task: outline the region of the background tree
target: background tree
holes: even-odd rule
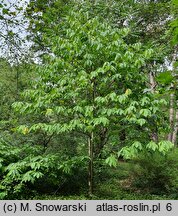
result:
[[[24,59],[25,54],[26,52],[27,54],[28,50],[27,42],[25,42],[25,38],[27,34],[26,30],[28,21],[25,19],[24,14],[25,9],[28,1],[10,1],[2,0],[0,4],[0,38],[1,42],[0,45],[1,56],[5,56],[12,60],[13,57],[13,62],[17,63],[18,58],[22,58]]]

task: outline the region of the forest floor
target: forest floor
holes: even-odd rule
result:
[[[150,191],[145,190],[141,190],[137,188],[132,185],[132,177],[131,173],[133,172],[136,165],[128,163],[122,162],[120,162],[117,168],[108,169],[107,174],[96,180],[94,190],[94,194],[90,199],[87,195],[87,189],[85,188],[81,191],[74,192],[70,193],[70,191],[66,194],[46,194],[34,196],[32,199],[37,200],[92,200],[170,200],[177,199],[177,195],[173,195],[163,194],[152,194],[148,192]]]

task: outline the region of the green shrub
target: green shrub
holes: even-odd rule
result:
[[[161,154],[156,151],[154,152],[144,152],[140,154],[137,158],[132,161],[137,164],[136,168],[132,171],[133,181],[133,186],[146,192],[153,194],[162,194],[169,193],[167,194],[175,193],[178,189],[178,150],[174,150],[166,154]]]
[[[156,194],[175,193],[178,189],[178,150],[174,148],[174,146],[170,141],[164,140],[157,143],[151,141],[146,144],[141,143],[137,141],[130,146],[123,147],[118,154],[122,156],[126,159],[130,160],[138,166],[133,170],[132,175],[132,182],[134,187],[147,193]]]
[[[44,154],[41,148],[38,146],[25,145],[20,147],[11,146],[6,143],[0,142],[0,193],[0,199],[27,199],[32,196],[36,193],[48,193],[58,191],[66,185],[70,185],[70,180],[72,179],[76,182],[75,186],[79,182],[77,178],[77,171],[88,159],[85,157],[67,157],[58,153]]]

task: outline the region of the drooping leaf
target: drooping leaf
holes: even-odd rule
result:
[[[105,160],[106,164],[107,164],[112,167],[116,167],[118,162],[117,157],[116,159],[115,155],[112,155],[110,156]]]

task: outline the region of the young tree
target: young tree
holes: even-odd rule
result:
[[[89,196],[93,193],[93,169],[94,160],[107,142],[105,139],[107,133],[112,134],[112,128],[118,128],[122,122],[134,122],[134,124],[143,125],[146,121],[140,116],[149,116],[148,112],[143,114],[143,109],[138,116],[139,95],[142,91],[145,84],[145,75],[143,69],[146,60],[152,55],[152,50],[145,50],[140,43],[129,44],[126,39],[130,29],[125,28],[119,29],[115,28],[109,24],[102,18],[97,16],[93,17],[86,9],[87,4],[82,3],[77,5],[73,8],[73,12],[69,11],[68,13],[55,28],[60,32],[56,35],[51,35],[47,34],[46,39],[51,45],[52,54],[46,55],[46,60],[44,65],[39,66],[39,78],[35,85],[35,88],[24,93],[25,97],[29,100],[27,103],[21,102],[15,104],[14,107],[22,113],[39,113],[50,117],[48,122],[44,123],[40,122],[32,125],[26,130],[30,132],[35,131],[40,129],[49,134],[59,134],[75,132],[79,134],[88,149],[88,176]],[[107,161],[112,164],[117,161]]]

